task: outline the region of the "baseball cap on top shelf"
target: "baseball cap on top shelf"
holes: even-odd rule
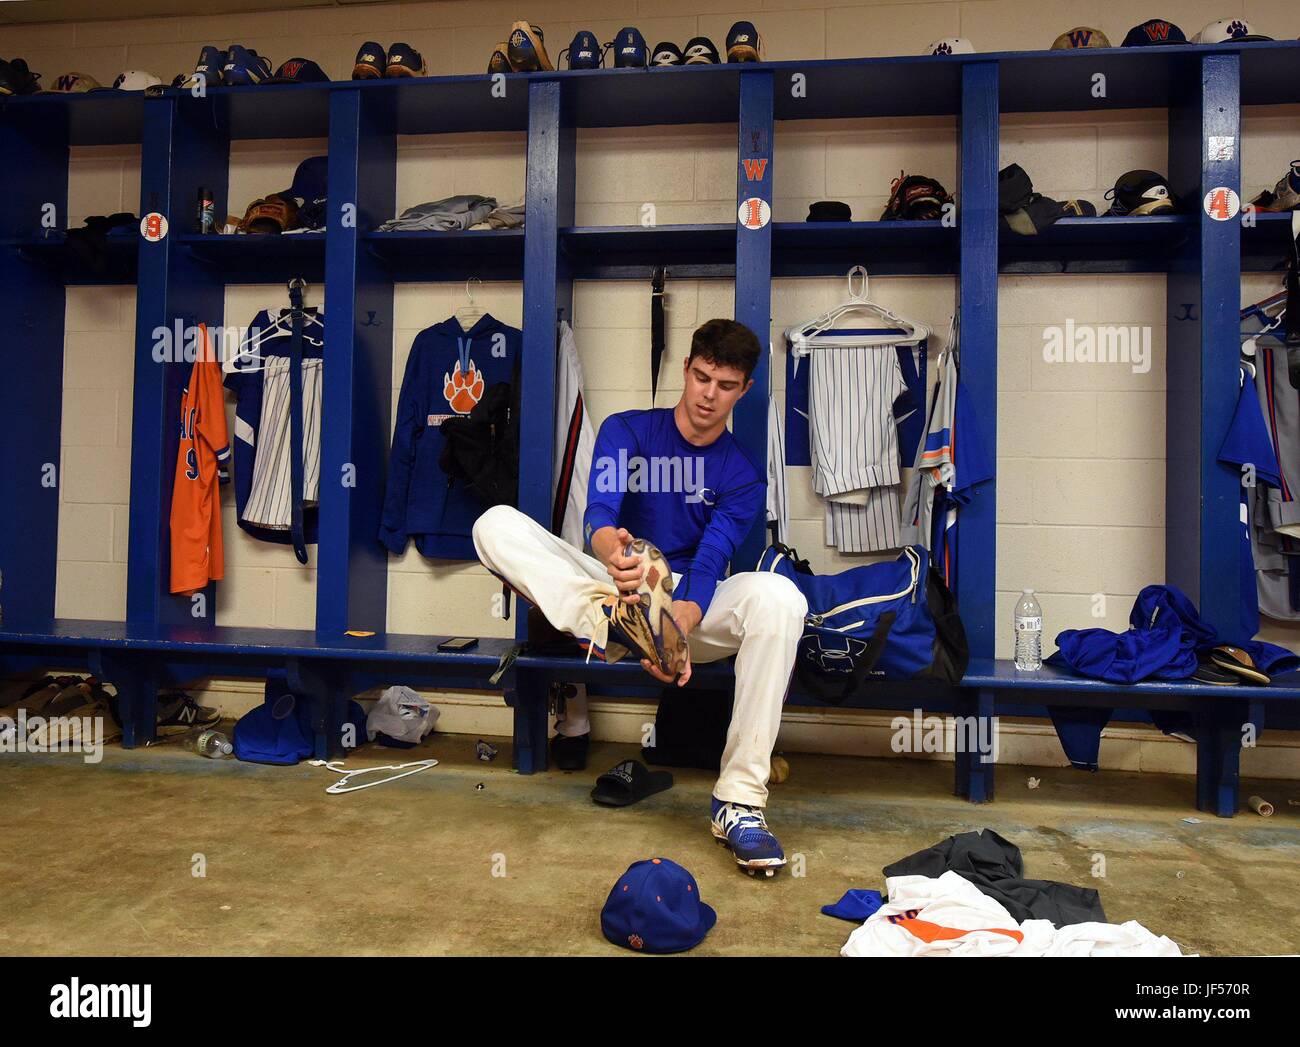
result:
[[[161,86],[161,80],[153,74],[138,70],[127,70],[118,74],[112,85],[113,89],[125,91],[142,91],[152,87]]]
[[[1176,24],[1164,19],[1151,19],[1130,29],[1121,46],[1125,47],[1148,46],[1158,46],[1184,44],[1188,42],[1184,32]]]
[[[689,39],[683,50],[684,64],[720,64],[720,58],[718,50],[709,38],[701,36]]]
[[[685,869],[667,858],[653,858],[633,863],[614,885],[601,912],[601,930],[609,941],[622,947],[646,953],[673,953],[687,950],[699,944],[716,923],[716,910],[703,902],[695,878]]]
[[[56,77],[49,88],[45,89],[44,93],[82,93],[102,89],[102,85],[93,77],[83,73],[69,72]]]
[[[969,54],[976,52],[974,46],[968,39],[954,36],[932,42],[923,53],[931,56],[936,55]]]
[[[1078,26],[1059,35],[1051,46],[1051,50],[1102,48],[1109,48],[1113,46],[1103,31],[1095,28],[1084,26]]]
[[[1243,19],[1222,19],[1211,23],[1201,30],[1195,41],[1202,44],[1211,44],[1229,42],[1253,42],[1272,41],[1272,37],[1254,33],[1249,23]]]
[[[303,83],[311,83],[328,82],[329,78],[316,62],[300,57],[294,57],[283,62],[274,75],[264,82],[270,84]]]

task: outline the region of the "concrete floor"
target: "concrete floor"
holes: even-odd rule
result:
[[[170,746],[130,752],[111,748],[97,767],[74,755],[10,755],[0,761],[0,881],[6,886],[0,943],[2,954],[626,954],[603,940],[598,915],[609,889],[628,864],[645,856],[666,855],[692,870],[719,920],[696,954],[834,955],[853,927],[817,911],[850,887],[882,887],[881,866],[960,831],[990,826],[1022,848],[1028,876],[1096,885],[1112,922],[1134,919],[1203,955],[1300,952],[1300,805],[1300,782],[1248,783],[1278,806],[1271,820],[1246,812],[1229,821],[1195,812],[1190,778],[1035,769],[1042,785],[1029,791],[1026,768],[1000,768],[998,802],[978,809],[951,796],[951,764],[791,755],[792,779],[774,788],[769,819],[789,855],[804,855],[806,876],[759,881],[746,877],[710,838],[706,816],[711,774],[679,770],[675,788],[629,809],[598,809],[587,797],[596,773],[635,753],[631,745],[597,744],[587,773],[522,777],[511,772],[507,740],[494,764],[476,762],[470,737],[434,736],[410,756],[368,748],[348,766],[434,756],[440,766],[389,785],[337,797],[324,793],[335,776],[309,764],[286,768],[206,760]],[[1090,877],[1097,854],[1105,856],[1105,878]],[[192,876],[196,854],[206,859],[206,876]]]

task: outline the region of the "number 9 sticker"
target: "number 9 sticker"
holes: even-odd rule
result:
[[[1228,221],[1232,219],[1240,212],[1240,200],[1237,193],[1229,187],[1220,186],[1212,189],[1205,195],[1203,204],[1205,212],[1213,219],[1219,221]]]
[[[166,237],[168,229],[168,223],[165,216],[157,212],[152,212],[147,214],[141,219],[140,226],[141,235],[151,243],[160,241]]]

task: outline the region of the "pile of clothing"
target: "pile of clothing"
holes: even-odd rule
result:
[[[380,225],[378,231],[446,231],[492,229],[511,229],[524,227],[525,204],[500,207],[494,197],[466,194],[418,204],[404,210],[401,215]]]
[[[849,937],[840,953],[845,956],[1181,956],[1178,945],[1166,937],[1156,936],[1135,920],[1120,925],[1108,924],[1097,891],[1057,882],[1025,879],[1020,849],[990,829],[956,835],[884,868],[887,896]],[[868,892],[853,891],[839,905],[854,901],[860,914]]]

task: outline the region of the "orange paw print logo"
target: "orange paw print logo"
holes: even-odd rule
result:
[[[451,408],[458,414],[469,414],[474,406],[479,402],[484,390],[484,379],[471,360],[467,371],[463,371],[458,360],[452,372],[444,375],[444,395]]]
[[[639,935],[633,934],[628,935],[628,943],[631,948],[639,950],[644,947],[644,941]]]

